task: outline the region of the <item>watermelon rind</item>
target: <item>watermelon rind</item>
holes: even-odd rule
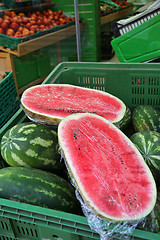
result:
[[[88,98],[88,93],[93,92],[94,94],[98,94],[103,96],[104,97],[110,97],[120,105],[121,105],[121,108],[116,115],[115,119],[113,121],[109,120],[114,123],[118,123],[122,124],[122,120],[124,117],[126,113],[126,106],[121,99],[120,99],[113,95],[106,92],[100,90],[83,87],[71,85],[72,84],[46,84],[42,85],[39,85],[33,86],[25,90],[22,95],[21,100],[21,105],[27,117],[31,120],[39,123],[51,125],[58,125],[63,118],[62,116],[57,116],[59,115],[52,114],[52,112],[48,113],[40,112],[40,110],[43,111],[40,105],[37,105],[36,109],[33,110],[32,107],[30,107],[25,103],[27,94],[36,89],[38,90],[38,88],[43,89],[54,86],[55,87],[60,88],[62,93],[63,93],[63,88],[66,93],[68,87],[72,89],[73,87],[73,93],[76,88],[77,92],[79,89],[81,92],[77,97],[74,108],[69,105],[66,107],[56,107],[56,111],[69,112],[66,114],[83,113],[88,112],[100,115],[105,114],[107,119],[107,112],[105,112],[105,107],[110,104],[109,103],[103,101],[97,97],[93,97],[92,101],[89,96]],[[87,96],[88,102],[91,104],[90,108],[87,108],[80,105],[78,97],[81,96],[82,94],[82,99],[83,98],[82,91],[86,91],[84,93],[85,99]],[[37,95],[39,94],[32,95],[26,100],[29,101],[31,105],[35,102],[39,104],[39,100],[36,99],[36,97],[41,97]],[[52,91],[51,89],[49,94],[48,92],[48,96],[47,103],[51,101],[52,97]],[[74,102],[72,98],[73,98],[72,94],[70,94],[69,99],[66,100],[70,103]],[[117,111],[115,106],[113,104],[112,109],[108,110],[111,112]],[[55,108],[53,104],[49,107],[50,112],[51,110]],[[61,95],[56,97],[61,100],[64,97]],[[97,106],[101,106],[102,110],[98,110]],[[100,111],[100,113],[97,113],[97,111]],[[84,105],[86,101],[86,100],[84,101]],[[42,108],[47,108],[46,106]],[[93,103],[95,105],[91,105]],[[125,116],[125,120],[127,119]]]
[[[134,128],[136,132],[144,131],[148,130],[149,131],[155,131],[160,132],[160,112],[156,107],[149,105],[139,105],[133,110],[132,115],[132,123]]]
[[[143,131],[135,133],[130,137],[130,138],[140,152],[142,154],[144,159],[151,171],[156,181],[157,185],[159,185],[160,181],[160,177],[159,179],[160,173],[160,133],[155,131]]]
[[[0,198],[9,199],[9,200],[21,202],[46,208],[68,212],[73,213],[77,213],[80,209],[79,203],[75,197],[74,189],[72,185],[61,177],[55,174],[46,171],[33,168],[23,167],[8,167],[0,169]]]
[[[142,230],[145,231],[157,233],[160,232],[160,193],[158,190],[157,195],[157,200],[154,208],[150,214],[140,222],[139,223],[137,227],[137,228]]]
[[[51,127],[44,125],[32,122],[26,122],[20,123],[15,125],[11,128],[2,136],[1,143],[1,154],[3,158],[9,166],[18,166],[31,167],[51,171],[59,171],[64,168],[64,164],[60,161],[60,155],[58,151],[58,138],[57,133]]]
[[[128,137],[112,123],[102,117],[95,114],[85,113],[79,113],[68,116],[61,121],[58,127],[58,138],[62,157],[65,159],[65,162],[73,183],[76,189],[79,193],[83,201],[87,208],[97,216],[101,218],[106,220],[119,222],[126,221],[131,221],[138,220],[146,216],[151,212],[154,207],[156,200],[156,195],[157,193],[155,181],[149,168],[145,162],[142,156],[134,145]],[[99,170],[98,168],[94,174],[94,164],[90,164],[93,165],[93,169],[92,168],[88,170],[88,166],[83,155],[87,154],[87,159],[88,158],[92,160],[89,161],[95,161],[94,153],[94,148],[95,144],[91,145],[91,149],[89,149],[87,153],[83,151],[86,148],[87,144],[85,141],[81,141],[81,144],[75,152],[70,150],[70,146],[73,146],[73,150],[76,145],[73,139],[77,139],[77,134],[81,133],[88,138],[92,138],[98,145],[98,140],[96,140],[94,135],[86,135],[86,132],[80,131],[78,123],[79,119],[87,118],[84,128],[90,124],[89,118],[95,118],[95,132],[99,132],[98,126],[100,121],[105,130],[108,125],[108,130],[113,129],[122,139],[124,141],[127,153],[131,156],[127,149],[131,147],[131,151],[136,155],[144,169],[145,174],[148,178],[149,184],[151,184],[151,191],[149,195],[150,200],[150,204],[144,209],[139,209],[135,216],[133,211],[133,216],[127,216],[123,211],[123,207],[119,206],[120,210],[124,216],[119,217],[108,214],[101,209],[94,202],[94,197],[90,198],[90,197],[86,189],[87,182],[85,186],[81,183],[82,178],[78,176],[80,174],[78,166],[76,164],[77,161],[82,164],[87,174],[87,170],[91,173],[89,175],[82,174],[84,179],[89,179],[92,175],[96,177],[103,183],[103,177],[101,180],[101,175],[104,169]],[[94,196],[98,196],[98,200],[101,195],[102,194],[98,195],[98,189],[94,189],[95,182],[91,180],[93,188],[91,192],[95,192]],[[100,148],[98,156],[99,155],[104,157],[103,150],[106,147],[102,145],[102,153]],[[135,205],[139,207],[144,203],[137,203],[135,198],[135,203],[130,203],[131,205]],[[77,130],[71,131],[75,128],[70,124],[73,119],[75,122],[75,127],[77,127]],[[66,130],[72,132],[73,136],[72,138],[66,134]],[[104,135],[100,133],[102,138],[101,143],[103,141]],[[106,201],[109,201],[113,198],[109,199],[106,195]],[[125,183],[125,176],[122,175],[123,180]],[[105,189],[110,188],[107,183]],[[107,176],[107,172],[105,172],[103,176]],[[125,187],[128,188],[130,181]],[[114,181],[118,180],[116,176]],[[136,179],[132,179],[131,181],[136,181]],[[137,185],[135,191],[139,188]],[[137,194],[132,191],[131,194]],[[116,187],[113,191],[117,191]],[[110,154],[109,149],[107,154]],[[89,189],[91,184],[88,184]],[[105,155],[106,158],[110,156]],[[98,159],[95,160],[99,163]],[[121,159],[123,165],[123,159]],[[117,167],[117,173],[119,170]],[[112,204],[115,204],[114,200]],[[149,192],[144,192],[147,194]],[[127,162],[130,164],[130,161]],[[117,194],[120,195],[120,192]],[[88,129],[86,131],[90,131]],[[105,139],[104,140],[109,141]]]

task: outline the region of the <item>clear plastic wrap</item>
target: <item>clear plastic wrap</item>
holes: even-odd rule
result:
[[[60,146],[59,148],[59,152],[61,155],[61,161],[64,160],[69,176],[70,181],[73,186],[75,189],[75,193],[76,197],[80,203],[81,205],[82,211],[84,215],[87,219],[89,225],[92,230],[96,232],[100,235],[100,240],[107,240],[118,239],[120,240],[123,236],[123,239],[130,240],[133,232],[137,225],[141,223],[145,224],[145,223],[144,219],[146,218],[141,219],[134,221],[126,221],[120,222],[110,221],[104,220],[95,214],[92,210],[83,200],[79,192],[78,187],[75,180],[70,171],[66,161],[65,158],[64,154]]]
[[[75,189],[77,199],[80,201],[82,210],[88,221],[90,228],[99,234],[101,240],[115,239],[116,236],[119,239],[123,238],[130,239],[134,230],[139,224],[144,222],[146,215],[146,205],[142,206],[142,199],[139,201],[140,192],[145,185],[145,180],[150,181],[151,187],[145,189],[144,194],[147,199],[148,191],[153,195],[149,200],[152,205],[147,212],[151,211],[154,203],[153,196],[156,198],[156,192],[153,178],[147,167],[143,164],[142,157],[134,146],[117,127],[107,121],[106,127],[104,125],[103,133],[111,131],[110,136],[106,137],[98,131],[97,124],[94,130],[92,124],[89,120],[92,116],[96,118],[96,122],[102,120],[102,127],[106,120],[104,120],[100,117],[87,114],[79,114],[79,116],[75,114],[75,119],[74,116],[67,117],[68,125],[63,125],[64,120],[60,123],[61,127],[58,127],[59,143],[60,147],[59,149],[61,156],[64,160],[71,182]],[[94,178],[89,182],[90,186],[87,186],[87,182],[84,182],[85,188],[82,187],[83,178],[88,178],[91,174]],[[78,125],[77,119],[82,117],[89,116],[82,124],[80,129]],[[104,199],[107,206],[107,214],[102,214]],[[110,168],[109,175],[112,179],[105,180],[107,173],[105,169]],[[100,200],[100,208],[96,208],[96,195],[98,195],[97,199]],[[112,137],[114,138],[118,137],[118,144],[116,145],[111,141]],[[133,155],[132,159],[138,159],[130,163],[128,162],[128,153],[130,157]],[[114,184],[111,186],[109,184],[117,180],[117,184],[122,184],[122,188]],[[121,143],[128,150],[124,152],[120,150]],[[82,162],[83,168],[82,173],[79,167],[76,165]],[[93,179],[99,184],[100,192],[97,194],[98,189]],[[113,209],[116,205],[113,215],[109,213],[111,207]],[[139,173],[132,175],[126,173],[131,171]],[[109,163],[108,156],[110,160],[113,156],[113,163]],[[96,134],[101,136],[101,140],[96,138]],[[72,135],[72,138],[68,137],[67,136],[66,132]],[[88,194],[87,189],[91,192],[91,199]],[[75,151],[70,150],[76,145]],[[127,162],[125,162],[125,153],[127,156]],[[114,198],[116,193],[118,195],[118,199]],[[73,125],[71,124],[72,118],[74,118]],[[130,188],[130,183],[133,184],[133,188]],[[138,170],[135,170],[135,163],[137,166]],[[100,153],[101,159],[97,160]],[[107,166],[102,164],[107,161]],[[80,143],[77,143],[78,139],[81,139]],[[144,174],[144,178],[141,178],[141,174]],[[89,148],[86,147],[88,140]],[[92,129],[92,133],[88,129],[88,128]],[[141,190],[135,188],[139,186]],[[107,203],[111,200],[111,205]],[[122,139],[119,137],[122,133]],[[108,149],[104,149],[106,145]],[[65,146],[69,147],[69,151],[66,147]],[[112,166],[114,162],[116,165]],[[134,179],[135,175],[137,179]],[[127,198],[125,199],[125,193]],[[101,202],[101,196],[103,198]],[[103,151],[107,154],[106,156]]]

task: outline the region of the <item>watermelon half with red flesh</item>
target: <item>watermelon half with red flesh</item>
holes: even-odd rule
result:
[[[110,94],[103,91],[87,88],[66,84],[45,84],[43,85],[37,85],[29,88],[23,92],[21,99],[21,104],[26,114],[31,120],[42,123],[46,123],[51,125],[54,124],[58,125],[61,120],[65,117],[71,114],[76,113],[85,113],[87,112],[97,114],[105,118],[114,123],[117,123],[121,121],[125,115],[126,111],[126,107],[124,103],[118,98]]]
[[[102,117],[95,114],[83,113],[79,114],[73,114],[63,119],[58,126],[58,136],[60,148],[71,177],[85,205],[91,209],[95,214],[103,219],[115,221],[129,221],[141,219],[149,214],[152,210],[155,204],[157,191],[154,179],[142,156],[125,134],[114,125]]]

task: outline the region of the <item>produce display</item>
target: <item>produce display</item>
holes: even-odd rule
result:
[[[100,9],[101,15],[106,15],[124,8],[127,7],[131,6],[131,2],[130,4],[127,0],[119,1],[121,0],[115,0],[109,1],[111,0],[107,1],[107,0],[102,1],[104,0],[100,1]]]
[[[52,85],[48,84],[43,85],[37,85],[30,88],[24,91],[21,98],[21,104],[26,114],[31,120],[42,123],[45,122],[49,124],[57,124],[65,117],[71,114],[76,113],[81,113],[86,112],[95,113],[109,120],[113,123],[120,123],[125,116],[127,109],[124,103],[119,99],[112,95],[102,91],[98,90],[81,87],[71,85],[59,84],[54,84]]]
[[[101,2],[100,6],[100,10],[102,15],[105,15],[117,10],[117,7],[113,5],[107,4],[109,3]]]
[[[56,12],[51,9],[47,9],[47,10],[33,12],[29,12],[25,13],[26,12],[20,12],[10,11],[6,10],[3,15],[3,16],[0,17],[0,34],[4,34],[11,37],[18,38],[26,37],[34,34],[37,32],[39,32],[54,28],[55,27],[64,25],[75,20],[74,18],[65,16],[61,9],[60,10]]]
[[[126,0],[121,0],[123,1],[119,0],[112,0],[112,2],[113,2],[119,6],[120,7],[124,8],[125,7],[129,7],[127,6],[132,5]]]
[[[7,131],[3,136],[1,140],[1,153],[4,160],[11,166],[21,166],[37,168],[44,170],[53,171],[57,171],[62,169],[63,167],[60,162],[60,156],[58,152],[58,140],[57,133],[48,126],[31,122],[27,122],[25,123],[17,124]]]
[[[9,199],[11,200],[77,214],[86,214],[86,211],[91,211],[96,217],[119,224],[119,221],[141,220],[137,226],[140,229],[156,233],[160,231],[160,204],[159,200],[160,188],[159,177],[160,173],[159,166],[159,131],[159,110],[153,106],[140,105],[131,111],[123,102],[122,100],[108,93],[97,90],[83,88],[70,85],[56,84],[46,84],[28,88],[22,95],[21,103],[25,113],[28,118],[24,124],[19,123],[14,126],[4,133],[1,142],[1,154],[4,161],[8,164],[7,167],[0,169],[0,198]],[[64,168],[68,172],[69,176],[63,176]],[[49,129],[49,132],[45,133],[39,129]],[[79,194],[75,194],[75,189]]]

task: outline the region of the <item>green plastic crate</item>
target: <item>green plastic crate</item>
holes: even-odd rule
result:
[[[14,114],[19,108],[20,104],[19,103],[19,99],[14,99],[16,100],[12,100],[14,101],[10,103],[10,104],[3,113],[0,113],[0,128],[3,127],[4,124],[8,122],[8,121]]]
[[[144,63],[140,64],[136,63],[131,64],[125,63],[79,63],[65,62],[58,65],[48,76],[42,84],[67,83],[85,87],[89,87],[109,92],[122,99],[131,109],[136,106],[142,104],[149,104],[159,106],[160,104],[160,65],[157,63]],[[100,240],[99,234],[90,229],[86,217],[59,211],[44,208],[23,203],[16,202],[0,198],[0,239],[5,240],[22,240],[26,239],[33,240],[86,240],[95,239]],[[160,233],[154,233],[136,229],[130,233],[132,240],[160,240]],[[22,109],[17,112],[0,131],[0,139],[5,132],[16,123],[26,121],[27,120]],[[120,238],[117,232],[113,238],[113,240],[125,240],[127,236]],[[110,225],[110,229],[112,229],[114,225]]]
[[[7,76],[0,82],[0,128],[8,122],[8,121],[15,113],[19,108],[19,101],[17,97],[17,92],[12,72],[6,72]]]
[[[141,104],[152,105],[160,107],[160,64],[156,63],[140,63],[142,64],[136,63],[87,63],[83,62],[79,63],[65,62],[58,65],[48,76],[44,81],[43,84],[48,83],[66,83],[80,86],[85,87],[89,87],[100,90],[108,92],[118,97],[124,101],[124,102],[131,110],[137,106]]]
[[[17,92],[13,76],[13,73],[11,72],[6,72],[7,76],[0,82],[0,104],[1,102],[0,107],[0,114],[4,113],[8,108],[13,101],[14,99],[14,102],[17,96]]]
[[[137,63],[149,61],[158,57],[160,57],[160,36],[159,32],[160,26],[160,13],[152,18],[143,23],[131,30],[120,36],[116,38],[111,41],[111,44],[120,62],[128,62],[132,63],[137,62]],[[131,22],[130,25],[132,25]],[[145,15],[144,18],[145,20]]]

